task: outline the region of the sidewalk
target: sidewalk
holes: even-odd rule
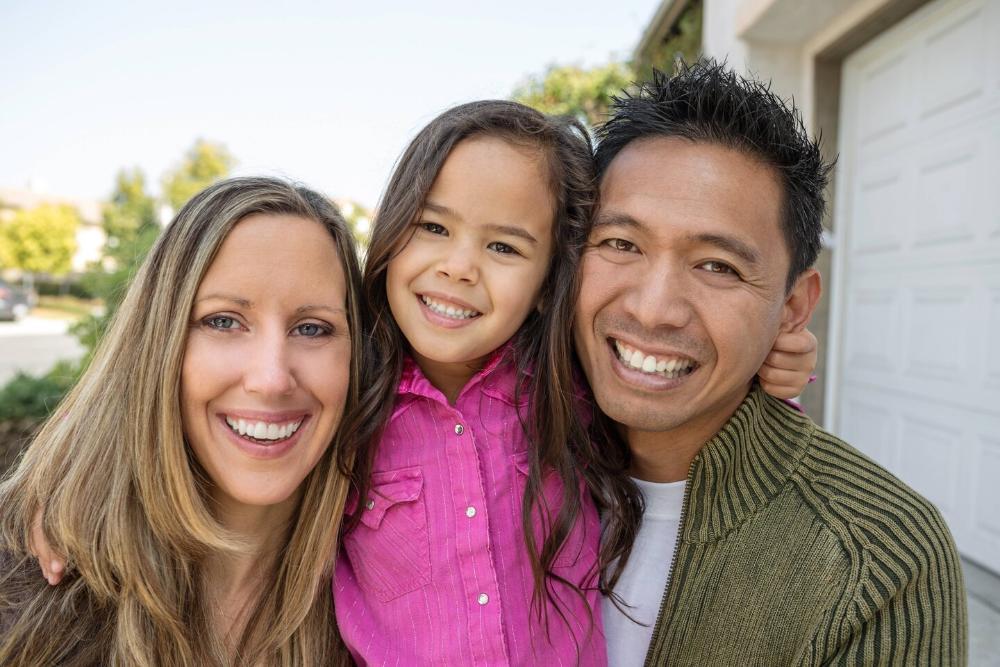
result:
[[[968,560],[962,559],[963,569],[968,596],[969,624],[969,663],[971,667],[1000,667],[1000,577]]]

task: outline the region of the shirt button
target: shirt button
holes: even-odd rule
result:
[[[369,498],[366,504],[366,509],[371,510],[374,508],[375,504],[374,500],[370,498]]]
[[[476,515],[476,511],[475,507],[471,506],[469,506],[466,510],[466,516],[470,518],[474,517]]]
[[[454,428],[454,431],[456,435],[462,435],[464,431],[464,427],[460,424],[456,424]]]
[[[479,605],[485,605],[489,602],[489,598],[487,594],[483,593],[479,595],[477,600]]]

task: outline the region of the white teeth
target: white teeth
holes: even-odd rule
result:
[[[689,359],[673,358],[668,359],[658,358],[653,355],[648,355],[637,349],[632,348],[614,339],[614,346],[621,362],[629,367],[649,374],[656,373],[664,376],[669,379],[673,379],[684,376],[691,372],[695,362]]]
[[[244,419],[236,419],[226,416],[226,423],[232,430],[242,436],[246,436],[259,440],[268,440],[273,441],[286,439],[296,432],[300,425],[302,420],[281,424],[258,421],[248,421]]]
[[[419,296],[422,302],[435,313],[454,319],[468,319],[479,315],[479,311],[458,308],[438,302],[426,296]]]

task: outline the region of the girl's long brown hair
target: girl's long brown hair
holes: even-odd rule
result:
[[[208,478],[185,442],[180,415],[180,378],[191,309],[197,288],[228,232],[251,214],[288,214],[317,221],[329,231],[345,274],[353,360],[344,417],[357,408],[361,357],[358,289],[360,273],[350,232],[340,214],[328,200],[309,190],[270,178],[237,178],[214,185],[194,197],[166,229],[135,278],[88,370],[41,430],[10,477],[0,487],[0,555],[6,561],[0,574],[0,665],[65,665],[329,665],[340,656],[330,602],[330,576],[348,484],[337,465],[337,455],[348,432],[342,429],[303,484],[303,492],[279,553],[262,577],[263,585],[233,654],[212,626],[205,598],[201,565],[206,554],[246,549],[214,519],[207,491]],[[75,568],[61,585],[52,589],[43,581],[25,547],[37,507],[44,507],[44,528],[52,548],[68,556]]]
[[[591,143],[586,129],[576,120],[547,116],[521,104],[507,101],[480,101],[454,107],[436,118],[417,135],[400,158],[378,208],[367,253],[362,289],[369,307],[367,354],[372,383],[362,389],[359,412],[350,427],[357,430],[356,451],[346,447],[340,450],[341,468],[363,499],[368,492],[375,450],[392,410],[408,344],[391,314],[386,291],[387,264],[405,244],[435,179],[454,146],[471,137],[496,137],[519,147],[536,150],[545,158],[553,201],[552,256],[540,293],[539,307],[531,313],[512,340],[514,352],[504,363],[515,364],[520,392],[526,392],[530,400],[530,414],[518,415],[530,443],[530,471],[525,491],[522,525],[534,577],[534,607],[543,614],[542,596],[554,601],[550,586],[560,581],[578,591],[583,582],[567,582],[552,572],[553,561],[581,512],[579,477],[582,472],[592,489],[603,491],[607,483],[599,481],[607,469],[599,452],[591,447],[586,428],[579,417],[580,399],[574,379],[571,327],[578,286],[577,272],[596,196]],[[562,497],[558,508],[548,507],[541,492],[543,473],[556,475],[562,482]],[[536,543],[532,517],[541,515],[544,532],[540,543]],[[358,520],[359,509],[349,520],[348,527]]]

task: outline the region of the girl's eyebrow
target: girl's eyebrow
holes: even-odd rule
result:
[[[513,225],[488,224],[483,227],[488,231],[518,237],[534,244],[538,243],[537,239],[529,232],[525,229],[521,227]],[[423,208],[440,215],[460,220],[461,216],[453,210],[443,205],[432,202],[428,200],[424,204]]]
[[[435,213],[449,217],[456,218],[460,218],[456,212],[446,206],[434,203],[428,200],[424,202],[423,208]]]
[[[537,239],[529,232],[525,229],[521,227],[509,225],[488,224],[484,226],[487,231],[518,237],[525,240],[533,244],[538,244]]]

